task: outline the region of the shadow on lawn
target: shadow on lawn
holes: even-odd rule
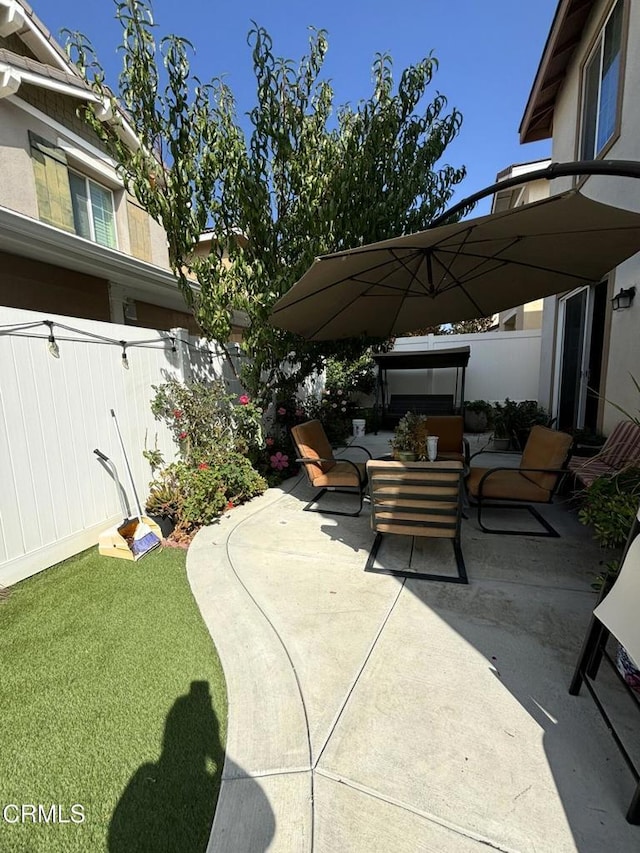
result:
[[[140,766],[127,785],[112,815],[108,836],[108,853],[167,853],[177,851],[204,852],[207,846],[220,785],[224,760],[224,750],[219,738],[219,724],[212,707],[208,681],[193,681],[188,693],[178,698],[167,715],[161,755],[157,762]]]

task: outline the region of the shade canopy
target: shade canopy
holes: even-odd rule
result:
[[[405,370],[456,367],[467,367],[470,356],[470,346],[443,349],[414,351],[394,351],[373,355],[373,359],[381,369],[400,369]]]
[[[495,313],[543,297],[566,291],[585,283],[597,283],[608,272],[640,249],[640,214],[597,202],[573,190],[532,204],[317,258],[300,280],[275,304],[271,317],[273,324],[312,340],[327,340],[364,335],[383,338],[426,327],[489,316]]]

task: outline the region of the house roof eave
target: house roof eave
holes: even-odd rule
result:
[[[551,137],[553,130],[553,117],[556,98],[562,86],[567,68],[594,6],[595,0],[559,0],[519,128],[520,142],[524,143],[542,140]]]

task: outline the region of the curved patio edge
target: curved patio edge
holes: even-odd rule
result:
[[[312,821],[311,780],[311,762],[308,729],[304,706],[295,674],[285,648],[273,626],[242,583],[228,554],[227,540],[241,525],[284,497],[288,491],[274,488],[222,517],[219,523],[200,529],[187,553],[187,574],[194,597],[220,657],[226,680],[228,703],[228,726],[222,783],[207,851],[233,853],[271,849],[276,831],[279,849],[310,850]]]

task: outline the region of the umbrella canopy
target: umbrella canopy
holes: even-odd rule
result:
[[[542,297],[569,290],[581,284],[600,281],[604,275],[640,249],[640,215],[592,200],[573,190],[533,204],[319,257],[302,277],[275,305],[270,318],[275,325],[313,340],[327,340],[358,336],[387,337],[430,326],[487,316]]]

